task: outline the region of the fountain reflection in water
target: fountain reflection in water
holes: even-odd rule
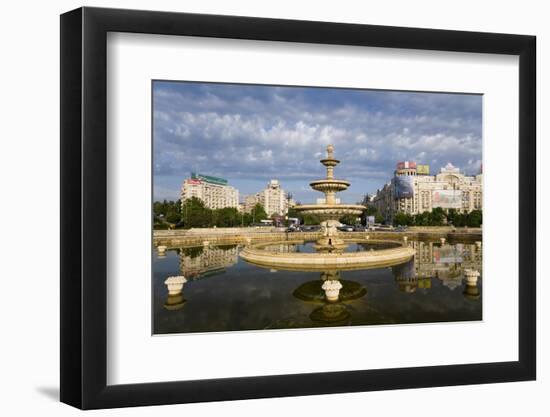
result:
[[[155,258],[154,268],[156,280],[155,314],[155,334],[206,331],[220,331],[254,329],[273,329],[374,324],[480,320],[482,291],[482,246],[474,243],[448,242],[442,245],[438,239],[431,241],[408,240],[416,255],[408,262],[383,268],[350,270],[328,269],[317,272],[296,272],[270,267],[260,268],[239,259],[237,246],[216,246],[185,248],[168,248],[164,256]],[[314,243],[295,242],[289,245],[281,244],[273,245],[269,250],[315,254]],[[370,251],[370,242],[348,242],[347,252]],[[170,290],[165,282],[168,276],[184,276],[186,280],[180,287]]]
[[[320,305],[315,308],[309,316],[312,321],[316,323],[333,324],[341,324],[352,316],[346,302],[359,299],[367,294],[366,287],[355,281],[342,280],[340,271],[332,270],[321,272],[319,280],[309,281],[301,285],[293,291],[293,296],[303,301]]]

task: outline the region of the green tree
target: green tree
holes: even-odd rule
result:
[[[435,208],[434,208],[430,214],[430,225],[433,226],[439,226],[443,225],[446,219],[446,217],[445,213],[443,209],[439,207]]]
[[[288,209],[287,216],[293,218],[300,218],[301,216],[301,214],[293,207],[292,207]]]
[[[227,207],[221,209],[215,210],[215,222],[216,226],[221,227],[233,227],[241,225],[241,216],[236,208],[232,207]]]
[[[455,209],[449,209],[447,213],[446,214],[448,224],[451,224],[456,227],[462,227],[466,225],[468,216],[469,215],[460,213]]]
[[[198,246],[194,247],[182,248],[181,250],[185,257],[186,256],[192,258],[192,259],[198,257],[203,254],[204,249],[203,246]]]
[[[173,211],[169,211],[165,218],[167,222],[177,224],[175,223],[179,223],[181,219],[181,215],[179,212]]]
[[[431,224],[431,217],[429,212],[423,212],[414,216],[414,224],[417,226],[430,226]]]
[[[153,229],[156,230],[165,230],[169,228],[169,224],[165,222],[163,222],[155,221],[153,225]]]
[[[268,218],[267,214],[263,206],[259,203],[257,203],[253,208],[250,214],[251,214],[252,219],[252,223],[258,223],[262,220],[264,220]]]
[[[393,220],[394,225],[399,226],[408,226],[413,224],[414,222],[413,216],[409,214],[401,212],[398,212],[394,217],[394,222]]]
[[[347,225],[355,225],[357,222],[357,217],[354,215],[345,215],[339,219],[340,222]]]
[[[181,205],[179,200],[175,201],[170,201],[164,200],[162,201],[155,201],[153,205],[154,222],[159,226],[157,228],[170,226],[167,223],[175,224],[181,222]]]
[[[298,218],[300,223],[300,224],[309,225],[316,225],[320,224],[320,219],[318,216],[309,214],[304,214],[298,211],[293,208],[289,208],[287,215],[290,218]]]
[[[253,221],[251,213],[244,213],[242,217],[242,224],[245,226],[249,226],[251,225]]]
[[[168,203],[167,200],[165,200],[161,202],[156,200],[153,204],[153,211],[155,216],[158,217],[164,217],[166,214],[166,208]]]
[[[237,245],[219,245],[215,247],[223,251],[227,251],[236,248]]]
[[[447,222],[450,223],[455,224],[455,219],[457,219],[458,218],[460,213],[458,213],[456,209],[452,208],[448,210],[446,214]]]
[[[472,227],[480,227],[482,224],[482,211],[480,210],[474,210],[468,214],[467,219],[467,226]]]
[[[364,212],[364,213],[366,216],[370,216],[378,214],[378,209],[375,207],[371,205],[369,205]]]
[[[290,218],[298,218],[300,223],[302,222],[302,217],[293,207],[289,207],[287,214],[287,217]],[[287,227],[289,225],[290,221],[287,220],[286,223]]]
[[[192,197],[184,202],[181,209],[181,217],[185,228],[200,227],[210,227],[214,225],[213,220],[213,211],[207,208],[201,200],[195,197]]]
[[[321,222],[319,217],[315,215],[309,214],[304,214],[302,218],[302,224],[307,225],[319,225],[320,223]]]
[[[366,208],[361,215],[361,224],[366,225],[367,223],[367,217],[372,216],[376,217],[375,218],[375,222],[378,223],[383,223],[385,219],[384,218],[379,212],[377,208],[371,205],[367,204],[368,202],[368,193],[360,204],[366,205],[367,208]],[[364,202],[367,201],[367,203]]]

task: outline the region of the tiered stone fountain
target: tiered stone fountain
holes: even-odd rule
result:
[[[360,216],[365,207],[361,205],[341,204],[336,201],[336,193],[347,189],[351,184],[347,181],[334,178],[334,167],[341,162],[334,158],[334,147],[330,144],[327,148],[327,158],[321,160],[327,171],[325,179],[317,180],[310,183],[312,189],[325,193],[325,200],[321,204],[301,205],[294,207],[297,211],[318,216],[322,223],[322,234],[314,245],[316,253],[279,251],[273,249],[277,244],[288,245],[289,240],[278,241],[249,245],[240,252],[240,256],[248,262],[273,269],[316,271],[362,269],[377,268],[399,264],[410,260],[415,252],[405,241],[383,240],[368,239],[361,234],[356,235],[341,233],[336,229],[339,224],[338,219],[345,215],[351,215]],[[346,252],[346,243],[344,237],[351,242],[360,243],[368,243],[371,247],[369,251]],[[330,297],[334,298],[339,286],[335,283],[327,284],[326,290],[330,292]],[[293,238],[299,238],[298,234],[293,234]]]
[[[319,161],[326,167],[326,178],[314,181],[310,183],[310,187],[325,194],[324,203],[320,204],[304,205],[295,206],[296,211],[306,214],[314,215],[320,218],[323,232],[323,236],[316,242],[316,249],[321,251],[340,250],[346,247],[344,241],[339,235],[337,228],[340,224],[338,219],[346,215],[351,215],[360,216],[366,208],[361,205],[339,204],[336,198],[336,193],[346,190],[350,185],[348,181],[334,178],[334,168],[341,162],[334,158],[334,149],[333,145],[327,145],[327,157]]]

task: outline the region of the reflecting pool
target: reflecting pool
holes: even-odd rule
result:
[[[415,256],[408,262],[391,267],[361,270],[310,272],[268,269],[247,263],[238,256],[241,247],[234,245],[179,248],[169,248],[164,254],[154,253],[153,264],[153,334],[273,329],[305,328],[335,326],[469,321],[482,320],[482,249],[480,243],[465,243],[432,241],[409,241],[410,246],[414,248]],[[296,243],[269,248],[275,251],[314,252],[312,243]],[[363,243],[351,243],[345,251],[370,251],[370,245]],[[167,277],[184,276],[171,281]]]

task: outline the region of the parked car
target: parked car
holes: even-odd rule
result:
[[[391,231],[394,229],[393,226],[389,225],[375,225],[371,227],[371,230],[378,231]]]
[[[366,231],[368,229],[365,226],[361,225],[356,225],[353,227],[353,231],[360,232]]]
[[[354,229],[354,227],[349,225],[343,225],[337,228],[337,229],[341,231],[350,232],[352,232]]]
[[[308,226],[303,226],[301,227],[303,231],[307,231],[312,232],[320,230],[321,227],[318,225],[306,225]]]

